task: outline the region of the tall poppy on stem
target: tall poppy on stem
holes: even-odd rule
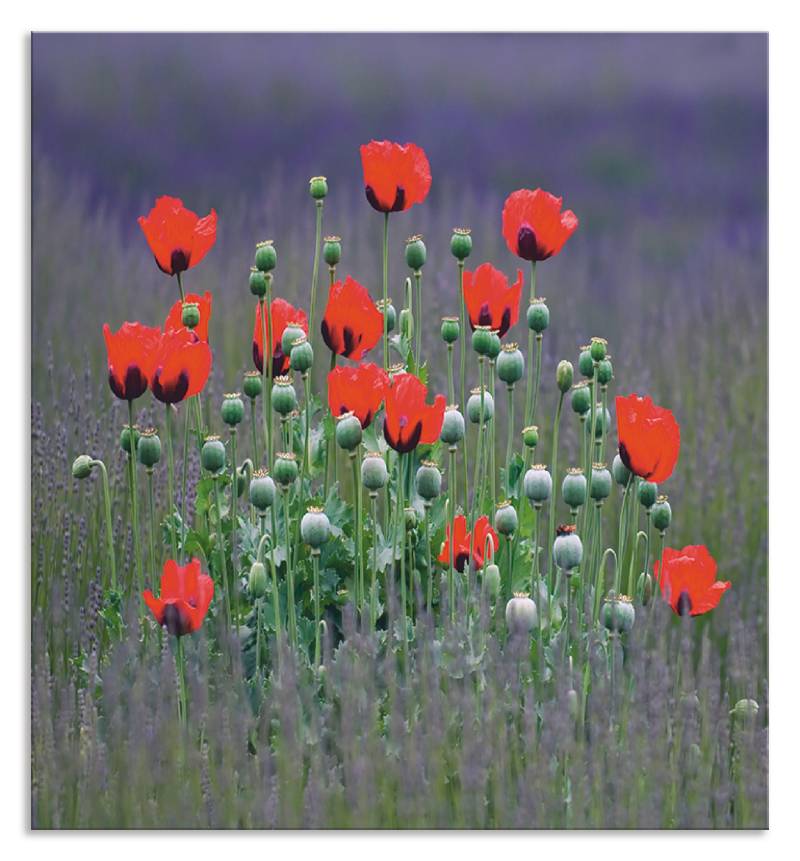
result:
[[[616,409],[620,457],[627,468],[636,475],[650,482],[661,483],[670,477],[678,460],[680,447],[680,428],[672,412],[668,409],[655,405],[650,397],[640,397],[636,393],[626,397],[616,396]]]
[[[285,375],[288,371],[290,366],[290,357],[284,354],[281,345],[281,341],[284,330],[291,323],[296,324],[308,335],[308,321],[305,311],[295,308],[283,298],[276,298],[272,300],[270,313],[272,337],[272,373],[273,377]],[[254,365],[259,371],[263,373],[264,339],[260,303],[256,307],[256,312],[252,346]]]
[[[720,581],[716,579],[717,563],[704,545],[687,546],[680,550],[664,547],[661,564],[657,560],[654,565],[654,573],[660,585],[663,597],[670,605],[676,614],[696,616],[714,609],[720,601],[722,596],[731,586],[730,581]]]
[[[401,372],[392,376],[385,390],[385,405],[384,436],[388,445],[401,454],[411,451],[420,444],[431,444],[437,440],[442,426],[446,400],[443,394],[437,395],[433,405],[426,404],[427,388],[413,373]]]
[[[321,325],[321,332],[324,340],[331,352],[355,361],[359,360],[379,342],[383,329],[383,315],[378,309],[366,289],[349,275],[344,282],[338,281],[330,286],[328,301]]]
[[[488,558],[492,558],[499,548],[499,539],[497,534],[490,524],[488,516],[484,515],[477,519],[472,534],[467,529],[467,523],[465,515],[458,515],[453,519],[452,542],[452,548],[454,565],[459,572],[463,572],[465,567],[471,556],[473,569],[480,569],[484,563],[484,547],[488,547]],[[446,537],[437,561],[449,565],[451,549],[451,529],[449,523],[446,528]],[[487,538],[492,540],[487,546]]]
[[[523,283],[523,274],[521,269],[517,269],[517,280],[511,285],[505,274],[487,262],[477,267],[474,271],[464,270],[463,277],[463,292],[471,327],[473,331],[477,326],[487,326],[497,331],[501,338],[517,323],[519,316],[519,307]]]
[[[510,194],[505,202],[502,215],[502,231],[509,250],[518,257],[530,261],[543,261],[559,253],[566,242],[579,225],[578,219],[571,210],[562,211],[562,199],[538,188],[534,190],[520,189]]]
[[[150,383],[153,370],[154,354],[161,336],[161,330],[156,327],[149,327],[137,322],[125,322],[116,333],[112,333],[108,324],[104,324],[103,332],[106,345],[110,388],[115,396],[122,400],[133,401],[145,393]]]
[[[203,341],[208,342],[208,334],[209,324],[212,313],[212,294],[207,290],[203,296],[196,294],[188,293],[183,301],[177,300],[173,305],[164,323],[164,330],[187,328],[183,321],[183,304],[197,304],[199,314],[199,321],[191,330]]]

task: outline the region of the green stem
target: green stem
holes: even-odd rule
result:
[[[462,411],[466,409],[466,320],[465,300],[463,292],[463,281],[464,261],[458,260],[458,293],[460,304],[460,385],[461,392],[460,403]]]
[[[165,406],[166,418],[168,469],[168,491],[169,503],[168,518],[173,559],[177,559],[177,548],[174,529],[174,512],[175,508],[174,499],[174,463],[172,407],[168,402]]]
[[[455,401],[453,373],[453,344],[448,342],[447,349],[448,384],[448,403],[452,405]]]
[[[176,646],[176,665],[179,681],[179,718],[185,725],[188,718],[188,712],[187,693],[185,677],[185,657],[182,637],[178,635]]]
[[[219,571],[226,597],[226,618],[229,630],[232,626],[231,612],[232,613],[230,584],[227,572],[222,525],[221,503],[217,476],[213,476],[212,480],[214,491],[216,514],[217,538],[219,557]]]
[[[335,467],[336,465],[336,454],[334,446],[334,435],[333,432],[327,441],[326,450],[324,488],[323,501],[327,501],[329,485],[329,472],[330,462],[332,459]],[[337,354],[331,351],[330,369],[331,373],[336,367],[337,359]]]
[[[315,667],[319,667],[321,656],[321,643],[320,628],[321,612],[320,589],[319,562],[319,549],[314,549],[311,553],[312,559],[314,599],[315,617],[315,654],[314,661]]]
[[[141,596],[144,589],[142,560],[139,534],[138,501],[136,474],[136,451],[134,427],[134,419],[133,400],[128,400],[129,411],[130,443],[129,462],[130,484],[132,515],[133,543],[138,586],[141,601]]]
[[[378,525],[377,516],[377,491],[370,491],[370,514],[372,523],[373,535],[372,558],[371,585],[370,607],[371,633],[375,630],[377,619],[377,532]]]
[[[512,384],[507,386],[508,398],[508,419],[507,442],[505,468],[506,490],[509,499],[512,492],[510,478],[510,465],[512,450],[512,443],[514,427],[514,385]]]
[[[539,571],[539,511],[542,504],[536,503],[533,508],[534,527],[533,528],[534,541],[533,552],[533,558],[531,568],[531,596],[538,605],[539,599],[539,594],[536,588],[538,583]]]
[[[190,405],[186,403],[185,410],[183,453],[182,476],[181,503],[181,555],[185,557],[186,531],[187,533],[186,518],[186,509],[188,466],[189,433],[190,427]]]
[[[594,598],[593,613],[593,623],[596,624],[599,617],[600,607],[603,594],[605,591],[605,572],[606,560],[610,557],[614,557],[615,573],[615,591],[618,587],[617,585],[619,565],[618,564],[618,557],[613,548],[607,548],[603,554],[597,572]]]
[[[396,528],[401,529],[400,578],[402,613],[402,629],[404,666],[408,671],[408,642],[407,619],[407,597],[405,575],[406,524],[405,523],[404,474],[403,469],[405,465],[405,454],[400,453],[398,460],[398,506],[396,514]]]
[[[422,294],[421,281],[422,275],[421,270],[416,270],[414,274],[416,290],[416,337],[415,364],[417,373],[419,373],[421,354],[421,335],[423,319],[422,304]]]
[[[102,461],[93,459],[90,465],[99,467],[101,472],[102,484],[104,501],[108,558],[111,577],[111,589],[116,590],[117,586],[116,569],[115,550],[113,536],[113,528],[111,510],[111,500],[108,475],[105,465]]]
[[[356,451],[351,451],[349,455],[352,467],[353,489],[353,500],[356,519],[356,526],[354,536],[354,547],[355,555],[354,578],[355,602],[357,612],[361,612],[364,599],[362,588],[360,543],[361,537],[361,500],[359,489],[361,484],[359,466],[357,462]]]
[[[251,410],[251,424],[253,453],[253,461],[256,466],[260,463],[258,453],[258,440],[257,427],[256,404],[255,398],[250,398]]]
[[[537,333],[535,338],[536,344],[535,372],[533,400],[530,419],[526,424],[535,424],[539,393],[540,389],[540,384],[542,361],[543,339],[543,333]]]
[[[454,539],[457,498],[457,491],[455,473],[456,446],[452,444],[449,448],[449,473],[448,480],[449,506],[448,519],[450,527],[448,583],[448,597],[451,622],[455,619],[455,584],[454,561]]]
[[[431,504],[427,499],[424,505],[425,527],[424,531],[425,543],[425,551],[427,574],[426,587],[427,585],[426,608],[429,616],[432,612],[433,584],[433,576],[431,560],[430,529],[430,514]]]
[[[184,291],[182,284],[182,276],[181,272],[177,272],[176,274],[179,291],[180,295],[182,305],[185,301]]]
[[[561,391],[554,419],[551,457],[553,486],[558,487],[558,444],[560,421],[564,398],[564,393]],[[548,530],[549,577],[550,578],[549,587],[552,591],[553,580],[555,575],[555,568],[552,550],[555,536],[555,502],[556,492],[550,495]]]
[[[286,553],[287,577],[287,610],[289,618],[288,621],[290,637],[292,648],[296,650],[298,645],[297,638],[296,618],[294,594],[294,579],[292,567],[292,552],[290,534],[289,505],[289,489],[285,488],[283,492],[284,518]]]
[[[389,363],[388,318],[388,242],[389,214],[387,211],[384,215],[383,238],[382,246],[383,302],[383,363],[384,371],[388,371]]]
[[[272,589],[273,606],[279,661],[282,647],[282,617],[274,553],[277,540],[277,534],[274,505],[270,505],[271,521],[270,546],[270,558]],[[262,533],[264,530],[264,526],[262,522]]]
[[[526,385],[525,418],[525,425],[528,426],[532,423],[533,407],[533,375],[529,375]],[[531,289],[530,298],[531,302],[535,298],[536,286],[536,260],[531,260]],[[531,359],[534,353],[534,330],[529,328],[528,339],[528,363],[531,364]]]
[[[315,246],[313,268],[311,292],[309,328],[309,338],[313,337],[315,316],[316,295],[318,278],[320,245],[322,232],[323,204],[323,200],[319,198],[316,202]]]
[[[231,500],[231,554],[233,582],[232,586],[234,595],[235,615],[238,625],[239,619],[239,584],[237,560],[237,545],[236,541],[237,529],[238,485],[236,444],[237,434],[236,429],[233,425],[230,429],[232,467]]]
[[[496,439],[495,435],[496,423],[493,419],[490,424],[489,432],[490,442],[489,449],[487,453],[488,464],[487,465],[490,471],[490,478],[491,496],[492,508],[497,504],[496,488]],[[490,394],[494,403],[495,397],[495,361],[490,359],[489,364]]]
[[[149,544],[150,556],[151,580],[155,580],[157,572],[156,562],[155,543],[156,524],[154,499],[153,476],[153,467],[148,467],[146,471],[147,476],[148,488],[149,524]]]
[[[271,387],[269,383],[271,379],[272,349],[271,320],[271,303],[266,310],[264,297],[260,297],[259,302],[262,327],[262,387],[263,391],[262,398],[262,420],[267,466],[271,468],[272,462],[271,417],[267,414],[271,409]]]

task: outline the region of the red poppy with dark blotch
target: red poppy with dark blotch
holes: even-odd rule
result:
[[[305,312],[300,309],[296,309],[289,303],[281,298],[274,298],[271,304],[271,319],[273,354],[272,373],[273,377],[286,374],[290,367],[290,357],[282,352],[281,341],[284,330],[289,323],[298,324],[307,335],[308,331],[308,321]],[[264,341],[260,306],[260,302],[256,307],[256,313],[253,338],[253,358],[256,369],[263,373],[263,347]],[[270,330],[267,330],[267,338]]]
[[[212,294],[207,290],[203,296],[190,293],[185,295],[185,303],[195,303],[199,306],[200,322],[192,331],[203,341],[208,341],[208,329],[212,311]],[[173,305],[165,321],[164,330],[185,328],[182,321],[183,303],[178,299]]]
[[[392,376],[385,391],[385,404],[384,437],[388,445],[400,453],[407,453],[420,444],[431,444],[437,440],[442,426],[446,400],[443,395],[437,395],[433,405],[426,404],[427,388],[413,373],[401,372]]]
[[[730,581],[720,581],[716,579],[717,563],[704,545],[687,546],[680,550],[665,547],[663,551],[661,566],[657,560],[654,564],[654,574],[660,585],[663,596],[677,615],[700,615],[714,609],[719,603],[722,596],[731,586]]]
[[[488,262],[479,266],[473,271],[463,270],[463,293],[471,327],[474,331],[476,326],[488,326],[497,331],[501,338],[517,323],[519,316],[519,308],[523,283],[523,273],[521,269],[517,269],[517,280],[511,285],[506,275]]]
[[[333,353],[355,361],[359,360],[380,341],[383,333],[384,318],[364,286],[348,275],[344,282],[338,281],[330,286],[327,306],[321,324],[321,333],[326,344]]]
[[[567,240],[577,228],[579,224],[578,219],[571,210],[561,211],[562,199],[538,188],[534,190],[522,189],[512,192],[505,202],[502,215],[502,232],[508,247],[514,254],[526,260],[542,261],[558,254]]]
[[[381,212],[390,212],[407,210],[413,205],[424,201],[429,191],[431,183],[430,165],[423,149],[412,143],[402,145],[394,142],[372,140],[369,144],[361,145],[360,150],[366,197],[373,208]]]
[[[151,590],[143,591],[143,598],[159,625],[165,626],[170,634],[178,637],[195,632],[201,627],[213,597],[214,589],[213,579],[201,571],[200,559],[194,558],[186,565],[180,568],[174,560],[165,561],[162,573],[159,598],[155,597]]]
[[[678,459],[680,447],[680,428],[672,412],[668,409],[655,405],[650,397],[640,397],[634,393],[626,397],[617,396],[615,400],[620,457],[630,471],[648,481],[660,483],[670,478]]]
[[[462,573],[470,556],[470,546],[472,541],[472,567],[476,570],[481,568],[484,563],[484,547],[488,550],[488,559],[491,560],[499,547],[499,540],[497,534],[490,524],[487,515],[482,516],[476,521],[474,529],[474,542],[471,533],[467,531],[467,522],[464,515],[457,515],[454,519],[453,561],[455,569]],[[450,560],[450,523],[446,528],[446,537],[439,556],[438,561],[449,566]],[[487,544],[488,537],[492,540]]]
[[[200,340],[193,331],[186,329],[168,330],[162,334],[157,350],[151,386],[154,396],[163,403],[175,404],[195,395],[202,391],[210,374],[212,363],[211,349],[205,341]]]
[[[336,416],[351,412],[357,416],[363,429],[367,428],[372,422],[384,399],[385,391],[389,383],[388,375],[383,369],[372,363],[363,363],[356,366],[339,366],[330,371],[327,378],[328,402],[332,415]]]
[[[160,269],[166,274],[175,275],[197,265],[206,255],[216,241],[217,214],[213,208],[207,216],[201,218],[190,210],[186,209],[180,199],[167,196],[157,198],[154,206],[148,215],[139,217],[138,222]]]
[[[145,326],[138,322],[125,322],[116,333],[112,333],[108,324],[104,324],[103,332],[107,350],[109,379],[110,388],[117,398],[132,401],[146,392],[152,376],[155,354],[161,334],[160,328]]]

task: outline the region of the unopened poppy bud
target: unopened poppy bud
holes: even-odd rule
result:
[[[83,480],[91,475],[92,467],[92,458],[86,454],[76,457],[72,465],[72,474],[75,479]]]
[[[578,362],[579,372],[585,377],[591,379],[594,375],[594,362],[591,355],[590,348],[588,345],[581,347]]]
[[[472,390],[467,406],[467,416],[472,423],[479,423],[481,420],[481,410],[483,410],[483,420],[484,424],[488,423],[493,417],[494,413],[494,401],[489,391],[483,389],[483,396],[481,396],[481,389],[477,388]]]
[[[638,496],[640,504],[647,509],[651,509],[658,497],[658,487],[656,483],[645,481],[640,481],[638,488]]]
[[[251,566],[248,578],[248,589],[252,597],[256,599],[263,597],[267,589],[267,576],[265,567],[263,563],[256,561]]]
[[[337,236],[328,236],[324,238],[323,249],[323,259],[329,267],[334,267],[340,262],[342,250],[341,243],[341,238]]]
[[[753,720],[758,715],[759,709],[758,701],[748,698],[738,700],[732,710],[732,714],[739,720],[743,721]]]
[[[155,428],[147,428],[142,431],[137,444],[137,454],[139,462],[147,468],[152,468],[160,461],[162,448],[160,439]]]
[[[602,438],[604,434],[607,434],[610,428],[611,422],[610,412],[607,408],[603,409],[602,404],[596,404],[594,419],[594,434],[596,439]]]
[[[201,464],[203,468],[209,472],[216,473],[220,472],[224,468],[226,461],[226,457],[225,446],[217,435],[212,435],[205,438],[201,451]]]
[[[522,432],[523,442],[527,448],[534,449],[538,443],[538,426],[532,425],[524,428]]]
[[[574,412],[579,415],[584,415],[590,411],[591,407],[591,393],[589,385],[585,380],[573,385],[571,397],[571,405]]]
[[[593,463],[592,468],[591,497],[596,501],[601,501],[607,498],[611,492],[613,481],[612,476],[605,463]]]
[[[253,473],[249,488],[249,501],[258,511],[263,512],[267,510],[273,504],[275,496],[275,485],[273,480],[266,469],[261,469]]]
[[[263,272],[255,267],[252,267],[250,271],[249,284],[250,292],[255,296],[261,298],[265,296],[267,292],[267,281]]]
[[[413,271],[418,271],[422,268],[426,261],[426,248],[421,235],[416,235],[411,237],[406,241],[405,254],[406,263]]]
[[[314,355],[312,346],[304,334],[293,342],[290,354],[290,364],[292,369],[302,374],[306,374],[313,365]]]
[[[390,298],[385,302],[381,299],[376,302],[376,306],[386,319],[386,325],[388,332],[393,331],[396,325],[397,319],[396,311]]]
[[[328,186],[326,177],[322,176],[311,177],[309,184],[309,191],[313,199],[318,201],[324,199],[328,192]]]
[[[231,427],[233,427],[242,422],[244,415],[244,405],[238,392],[233,393],[226,393],[221,407],[221,416],[224,423]]]
[[[388,480],[388,470],[384,459],[380,452],[370,452],[364,458],[361,465],[361,476],[364,487],[371,492],[376,492],[384,487]]]
[[[495,599],[499,593],[501,582],[501,575],[499,567],[495,564],[491,563],[484,568],[483,580],[487,594],[491,599]]]
[[[508,601],[505,612],[506,624],[511,634],[529,634],[538,624],[538,617],[536,605],[532,599],[525,593],[515,593],[513,597]]]
[[[664,532],[670,526],[672,513],[670,505],[667,496],[659,496],[656,502],[651,509],[652,524],[657,531]]]
[[[583,551],[582,542],[575,530],[575,525],[565,524],[558,527],[553,547],[553,557],[558,567],[569,573],[581,563]]]
[[[335,437],[339,446],[346,451],[352,451],[360,445],[363,433],[360,421],[351,411],[340,415],[336,417]]]
[[[486,356],[491,349],[492,331],[489,326],[476,326],[472,334],[472,349],[479,355]]]
[[[318,550],[329,539],[331,530],[329,518],[324,512],[322,508],[314,507],[309,507],[301,520],[300,530],[303,541],[313,549],[311,550]]]
[[[615,481],[622,486],[626,486],[631,475],[630,471],[624,463],[618,453],[613,460],[612,467],[612,471]]]
[[[450,446],[456,445],[462,441],[465,435],[465,423],[464,416],[461,414],[456,405],[449,405],[445,411],[440,436],[441,441]]]
[[[275,378],[271,394],[271,404],[276,413],[282,416],[287,416],[295,410],[298,402],[297,397],[291,378],[284,376],[280,376]]]
[[[307,336],[299,322],[288,322],[281,335],[281,349],[285,356],[290,356],[294,344],[297,340]]]
[[[541,464],[536,464],[526,471],[523,480],[523,489],[526,496],[533,505],[541,504],[549,499],[552,492],[552,478],[545,465]]]
[[[200,312],[198,303],[190,302],[185,302],[182,306],[181,321],[184,328],[193,329],[200,323]]]
[[[518,527],[518,518],[516,510],[510,501],[504,501],[497,505],[494,520],[494,527],[498,533],[507,536],[512,536]]]
[[[463,262],[470,254],[472,249],[472,241],[470,228],[454,228],[450,245],[452,255],[458,260]]]
[[[442,475],[436,463],[432,461],[423,461],[417,471],[415,477],[415,486],[418,494],[426,501],[430,501],[436,498],[441,494],[442,482]]]
[[[623,595],[617,595],[611,592],[602,606],[602,617],[604,626],[612,633],[627,633],[632,629],[635,619],[635,610],[630,597]]]
[[[502,348],[502,343],[498,331],[492,330],[490,334],[490,338],[486,357],[491,361],[496,360],[500,353]]]
[[[133,435],[134,445],[137,445],[140,434],[139,429],[135,424],[131,432],[131,425],[124,425],[120,437],[120,446],[127,454],[131,454],[131,435]]]
[[[284,488],[288,488],[297,478],[299,470],[294,453],[290,452],[281,452],[276,454],[276,457],[273,470],[273,475],[276,482]]]
[[[641,602],[644,606],[648,605],[652,599],[653,591],[653,583],[652,576],[646,572],[642,572],[639,577],[637,583],[637,594]]]
[[[601,386],[605,386],[609,384],[613,378],[613,367],[611,362],[607,357],[598,363],[597,372],[597,381]]]
[[[255,266],[260,272],[266,273],[274,269],[277,263],[277,255],[272,240],[265,240],[257,244],[255,256]]]
[[[574,372],[572,364],[566,360],[561,360],[557,367],[556,378],[557,386],[562,393],[567,393],[573,384]]]
[[[516,343],[510,343],[503,346],[497,360],[497,371],[499,379],[510,386],[519,381],[524,375],[524,358]]]
[[[414,321],[413,314],[410,308],[403,308],[400,313],[400,334],[408,340],[413,339],[414,331]]]
[[[565,503],[572,511],[585,504],[587,492],[587,480],[582,468],[569,468],[562,483],[562,497]]]
[[[415,509],[411,506],[404,508],[404,522],[406,530],[413,530],[417,524],[417,514]]]
[[[592,337],[590,345],[590,354],[593,362],[600,362],[606,357],[607,349],[607,342],[605,339],[597,337]]]
[[[249,399],[254,399],[260,396],[263,390],[263,384],[260,371],[249,371],[244,374],[243,389],[244,393]]]
[[[527,312],[527,320],[528,328],[537,333],[541,333],[548,328],[550,318],[549,309],[544,298],[533,298],[530,303]]]
[[[442,317],[441,336],[444,342],[448,344],[456,343],[460,335],[460,327],[459,318],[455,317]]]

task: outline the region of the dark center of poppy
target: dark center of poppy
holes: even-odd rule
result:
[[[692,607],[692,602],[688,591],[684,590],[681,593],[676,603],[676,612],[681,616],[690,615]]]
[[[387,206],[379,201],[372,187],[368,184],[365,188],[366,197],[371,206],[376,210],[384,213],[400,211],[404,210],[405,196],[405,192],[403,188],[398,186],[396,190],[394,202],[391,206]]]
[[[109,384],[112,391],[118,398],[131,401],[143,395],[147,389],[147,380],[138,365],[134,364],[130,364],[127,368],[123,379],[118,379],[115,374],[113,368],[109,368]]]
[[[162,370],[160,367],[154,376],[152,383],[152,388],[154,396],[163,403],[168,403],[172,404],[181,402],[184,398],[188,390],[189,384],[189,375],[185,369],[181,370],[180,374],[175,378],[162,383]]]
[[[528,260],[534,260],[539,259],[539,254],[538,245],[535,232],[528,224],[523,224],[519,229],[517,239],[518,253],[521,258]]]
[[[163,624],[171,635],[178,637],[185,635],[188,631],[188,622],[180,611],[176,604],[172,603],[165,604],[163,615]]]
[[[480,307],[478,319],[478,325],[484,326],[488,326],[492,324],[492,319],[488,302],[484,302]]]
[[[171,269],[173,274],[185,271],[189,266],[190,254],[191,253],[179,248],[173,250],[171,254]]]

